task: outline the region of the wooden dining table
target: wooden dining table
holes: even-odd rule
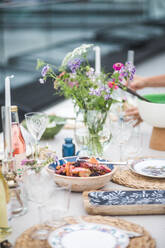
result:
[[[165,248],[165,215],[130,215],[128,216],[117,216],[125,220],[135,223],[144,227],[156,241],[156,248]],[[22,233],[24,231],[30,227],[38,223],[38,217],[36,208],[35,204],[29,203],[28,207],[28,211],[25,215],[13,218],[12,223],[11,221],[13,231],[9,238],[13,245],[16,240]],[[40,144],[42,146],[48,145],[50,149],[55,150],[58,157],[62,157],[62,145],[64,142],[64,138],[68,137],[72,137],[75,144],[73,125],[69,123],[70,127],[64,128],[51,140],[41,141]],[[150,136],[152,131],[152,127],[145,123],[142,123],[140,129],[139,128],[142,147],[140,156],[154,156],[159,158],[165,157],[165,151],[158,151],[149,149],[149,144]],[[70,204],[69,215],[74,216],[83,215],[87,215],[83,203],[82,193],[72,192],[71,195],[71,200]],[[54,114],[64,116],[73,116],[74,114],[73,105],[69,99],[67,101],[53,107],[48,110],[44,110],[48,114]],[[119,154],[119,147],[113,142],[109,144],[109,145],[105,152],[105,158],[113,161],[117,161]],[[112,190],[129,189],[128,188],[114,183],[111,180],[104,188]],[[76,149],[79,149],[76,144]]]

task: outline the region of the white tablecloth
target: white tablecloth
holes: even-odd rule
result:
[[[165,215],[138,215],[136,216],[121,216],[119,217],[143,226],[152,236],[156,240],[157,248],[165,248]],[[38,223],[38,218],[36,208],[30,203],[28,212],[26,215],[15,218],[12,221],[13,230],[12,234],[9,239],[13,243],[20,234],[25,230],[34,224]],[[149,144],[149,139],[151,134],[152,128],[146,124],[141,124],[141,134],[143,138],[143,151],[141,155],[151,156],[165,157],[165,152],[160,152],[152,150],[148,148]],[[74,135],[73,130],[64,129],[52,140],[48,144],[53,150],[57,151],[58,156],[61,156],[62,146],[65,137],[73,137],[74,140]],[[71,204],[69,212],[70,215],[86,215],[83,205],[82,197],[81,193],[71,193]],[[47,113],[54,113],[59,114],[63,116],[74,115],[73,110],[71,102],[67,100],[67,103],[60,104],[60,105],[47,111]],[[111,144],[107,150],[105,154],[109,159],[113,160],[118,158],[118,152],[119,152],[118,148]],[[111,182],[105,188],[114,189],[121,189],[125,187],[117,185]],[[44,145],[47,144],[46,140],[45,142],[40,142]]]

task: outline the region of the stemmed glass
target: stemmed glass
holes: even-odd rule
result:
[[[25,114],[25,118],[27,127],[32,136],[34,137],[35,141],[35,157],[38,162],[40,162],[39,157],[39,143],[40,139],[46,128],[48,120],[48,118],[46,114],[39,112],[32,112]]]

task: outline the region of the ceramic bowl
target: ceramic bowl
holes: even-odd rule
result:
[[[71,185],[71,191],[77,192],[81,192],[86,191],[99,189],[103,187],[111,180],[114,173],[116,169],[113,164],[109,163],[107,166],[112,170],[110,173],[106,173],[105,175],[89,177],[77,177],[65,176],[57,174],[55,174],[55,167],[58,165],[52,164],[48,165],[47,168],[48,172],[53,173],[55,182],[60,186],[64,186]],[[71,162],[76,160],[76,156],[72,157],[68,157],[66,160]],[[62,158],[61,160],[58,161],[62,161]]]
[[[147,123],[155,127],[161,128],[165,128],[165,104],[153,103],[145,101],[138,99],[137,104],[140,115],[143,120]]]

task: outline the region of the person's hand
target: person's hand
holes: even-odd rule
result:
[[[130,83],[129,87],[134,90],[137,91],[135,90],[141,89],[145,87],[146,87],[146,82],[144,77],[139,76],[135,75],[137,76],[134,76],[134,80]],[[127,85],[128,87],[128,84]]]
[[[125,110],[125,116],[129,117],[133,117],[131,118],[136,121],[134,125],[134,127],[138,125],[143,121],[142,118],[141,118],[137,107],[130,107],[132,108],[127,108],[129,109]]]

